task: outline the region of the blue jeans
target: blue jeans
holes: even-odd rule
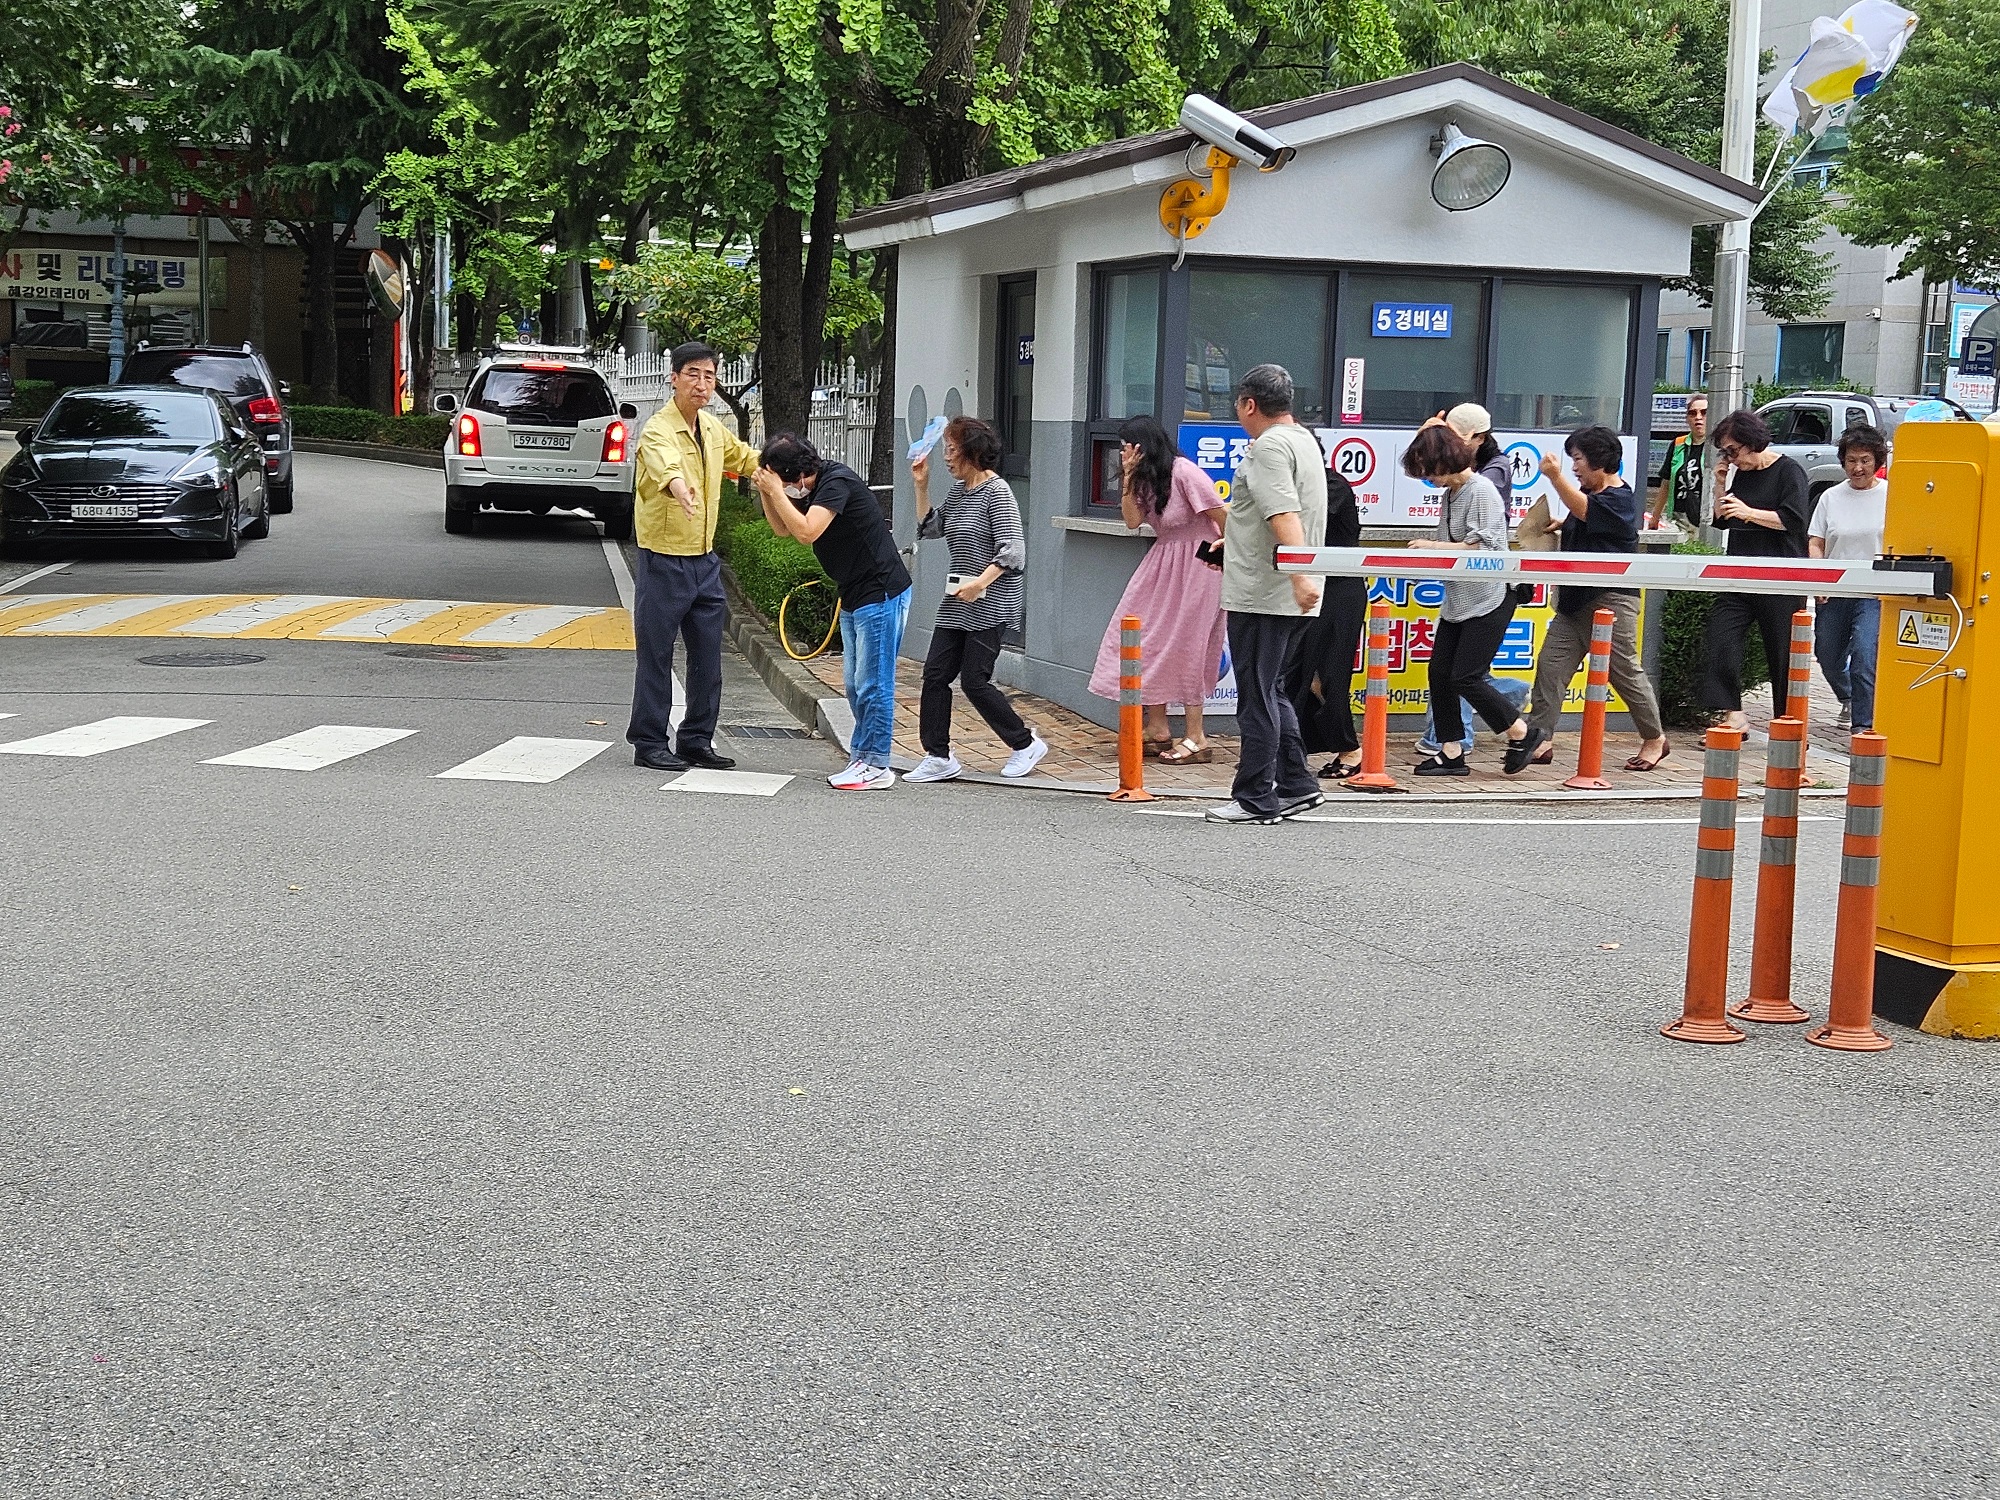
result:
[[[1489,674],[1489,679],[1519,712],[1529,697],[1530,684],[1513,678],[1502,678]],[[1461,743],[1465,752],[1469,753],[1473,747],[1473,738],[1475,731],[1475,715],[1470,704],[1461,698],[1460,705],[1462,721],[1467,727],[1467,738]],[[1423,734],[1423,743],[1427,745],[1435,744],[1433,737],[1435,730],[1433,718],[1428,709]]]
[[[1880,625],[1880,599],[1830,598],[1819,606],[1816,623],[1815,652],[1822,671],[1838,699],[1850,706],[1853,726],[1858,729],[1873,726]]]
[[[847,699],[855,719],[851,751],[853,760],[884,768],[890,764],[893,735],[897,662],[913,592],[907,588],[899,594],[855,610],[843,610],[839,619],[844,652],[843,671]]]

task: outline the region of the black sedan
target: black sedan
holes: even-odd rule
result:
[[[202,542],[211,557],[234,557],[240,539],[268,536],[271,511],[260,443],[228,402],[213,392],[175,387],[106,386],[75,389],[62,394],[36,426],[20,433],[22,450],[0,473],[0,552],[17,553],[35,543],[95,538],[162,538]]]

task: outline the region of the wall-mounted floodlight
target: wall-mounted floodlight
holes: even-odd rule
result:
[[[1296,148],[1286,145],[1240,116],[1204,96],[1192,94],[1187,96],[1179,115],[1180,124],[1210,146],[1205,163],[1208,181],[1193,177],[1176,181],[1163,192],[1159,210],[1162,224],[1181,245],[1176,267],[1185,254],[1186,241],[1202,233],[1227,202],[1231,170],[1245,157],[1254,160],[1262,172],[1278,171],[1296,156]]]
[[[1439,158],[1431,179],[1431,194],[1436,204],[1450,212],[1460,212],[1478,208],[1497,196],[1511,176],[1511,158],[1500,145],[1466,136],[1454,123],[1447,123],[1431,144],[1432,154]]]

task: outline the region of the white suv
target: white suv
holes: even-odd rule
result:
[[[585,510],[603,522],[607,539],[630,540],[633,526],[634,460],[638,437],[635,407],[616,405],[604,377],[577,350],[501,349],[481,363],[468,387],[462,411],[457,397],[443,393],[434,398],[437,411],[455,417],[445,445],[445,530],[453,534],[476,532],[481,508],[545,514],[553,509]]]

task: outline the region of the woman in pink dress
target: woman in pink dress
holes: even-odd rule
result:
[[[1121,621],[1128,613],[1142,619],[1144,714],[1150,753],[1169,764],[1211,762],[1213,755],[1203,731],[1202,706],[1216,686],[1225,643],[1220,570],[1198,559],[1196,546],[1219,540],[1226,503],[1204,471],[1177,453],[1163,426],[1151,416],[1136,416],[1121,424],[1122,468],[1121,512],[1128,529],[1150,523],[1157,537],[1130,580],[1104,636],[1089,685],[1092,693],[1115,701],[1119,694]],[[1170,703],[1185,705],[1186,734],[1175,746],[1167,712]]]

